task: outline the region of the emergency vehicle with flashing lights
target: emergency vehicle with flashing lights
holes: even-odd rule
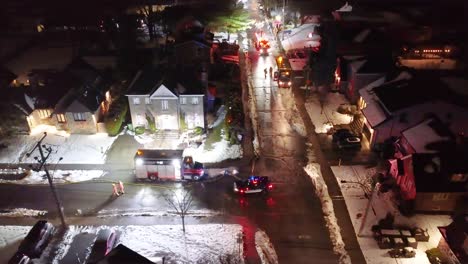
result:
[[[264,176],[250,176],[248,179],[235,181],[233,185],[233,189],[234,193],[243,194],[259,193],[263,193],[265,194],[269,192],[273,189],[273,185],[270,181],[268,177]]]

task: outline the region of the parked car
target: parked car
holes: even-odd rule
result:
[[[273,189],[273,185],[270,181],[268,177],[264,176],[250,176],[248,179],[235,181],[233,185],[233,191],[236,193],[242,194],[261,193],[267,193]]]
[[[18,249],[18,253],[22,253],[30,258],[39,258],[43,251],[45,249],[53,235],[56,228],[50,223],[45,220],[40,220],[34,225],[21,243]]]
[[[105,256],[116,246],[117,242],[117,234],[114,230],[108,229],[103,229],[98,232],[98,233],[97,237],[92,248],[89,256],[86,263],[89,264],[95,264]]]
[[[22,253],[17,252],[8,262],[8,264],[27,264],[31,263],[31,261],[29,257]]]
[[[361,149],[361,141],[359,137],[355,136],[351,136],[349,137],[343,138],[339,140],[338,141],[336,144],[339,149],[350,149],[357,150]]]
[[[332,142],[336,143],[337,142],[342,139],[349,137],[355,137],[355,135],[348,129],[339,129],[335,131],[332,136]]]

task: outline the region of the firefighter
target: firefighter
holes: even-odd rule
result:
[[[114,183],[112,184],[113,190],[113,196],[119,196],[120,195],[116,184]]]
[[[124,190],[124,186],[122,182],[121,181],[117,182],[119,183],[119,194],[124,194],[125,193]]]

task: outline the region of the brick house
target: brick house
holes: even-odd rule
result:
[[[397,159],[389,160],[390,168],[389,173],[396,181],[401,191],[401,198],[405,201],[410,201],[414,206],[414,211],[427,212],[451,212],[457,209],[466,197],[466,185],[468,181],[468,170],[466,167],[452,168],[448,167],[454,164],[449,160],[451,157],[442,156],[438,154],[413,154]]]

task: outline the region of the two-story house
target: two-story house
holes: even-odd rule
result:
[[[359,91],[360,97],[358,104],[365,118],[362,129],[363,135],[367,137],[372,146],[379,144],[391,137],[396,137],[400,136],[400,132],[432,116],[438,117],[442,122],[446,123],[449,129],[455,134],[464,133],[468,133],[468,116],[466,95],[461,92],[463,86],[468,83],[465,79],[452,77],[441,77],[434,73],[430,72],[420,73],[421,72],[414,73],[402,72],[394,79],[380,78]]]
[[[141,127],[150,128],[153,122],[157,130],[169,130],[178,132],[183,129],[192,129],[196,127],[205,127],[204,98],[205,91],[203,86],[193,73],[179,73],[176,81],[168,78],[168,74],[163,72],[164,70],[151,67],[146,67],[138,72],[131,84],[127,95],[129,102],[129,107],[133,127]]]

